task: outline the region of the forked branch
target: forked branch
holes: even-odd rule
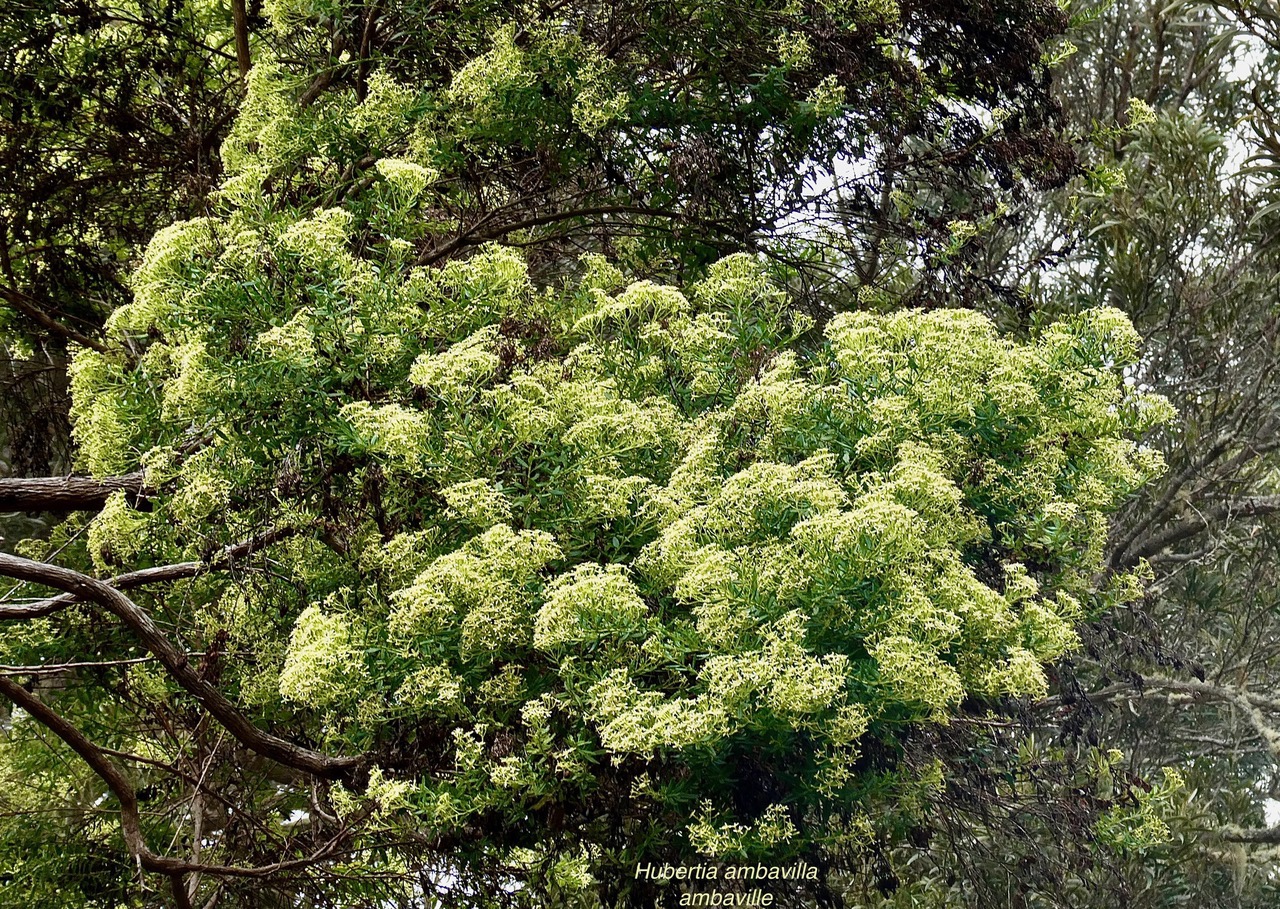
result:
[[[119,590],[109,584],[73,570],[0,552],[0,575],[61,590],[86,602],[94,603],[114,615],[128,627],[165,668],[170,676],[199,703],[246,748],[283,765],[322,777],[331,778],[346,776],[365,763],[365,758],[357,756],[332,757],[275,736],[255,726],[222,693],[191,666],[185,653],[174,646],[146,612]]]

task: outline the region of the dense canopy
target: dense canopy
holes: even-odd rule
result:
[[[236,793],[218,847],[205,856],[227,866],[298,846],[287,830],[242,829],[265,812],[307,811],[313,825],[337,824],[329,850],[366,862],[444,861],[463,882],[491,895],[522,881],[531,900],[563,889],[596,889],[606,901],[647,896],[628,871],[641,860],[802,855],[825,862],[827,852],[915,821],[916,789],[938,784],[896,768],[896,742],[910,724],[942,722],[964,701],[1041,695],[1047,690],[1042,666],[1077,643],[1071,623],[1133,593],[1122,576],[1099,592],[1107,513],[1161,466],[1132,436],[1169,416],[1161,400],[1127,389],[1117,372],[1135,361],[1138,340],[1123,315],[1101,310],[1047,328],[1031,343],[1001,338],[987,318],[968,311],[843,313],[818,336],[754,258],[740,253],[685,288],[628,281],[599,253],[561,286],[536,287],[517,251],[492,245],[437,269],[414,264],[422,203],[436,175],[411,157],[380,158],[337,206],[281,207],[261,189],[263,158],[301,132],[296,119],[270,114],[273,95],[256,82],[225,152],[223,216],[190,220],[162,230],[136,271],[133,298],[107,322],[107,349],[78,351],[71,368],[76,441],[84,464],[99,477],[143,471],[142,492],[109,495],[82,537],[88,556],[101,575],[209,560],[253,540],[254,554],[230,572],[149,586],[135,608],[203,655],[197,680],[176,670],[154,646],[124,677],[138,708],[167,712],[212,678],[229,703],[213,714],[232,735],[194,732],[206,749],[205,784]],[[107,633],[96,609],[65,613],[10,640],[9,663],[37,663],[52,646],[129,660],[139,642],[137,621]],[[384,136],[412,95],[386,77],[340,116],[344,134]],[[333,781],[325,793],[242,776],[251,751]],[[164,761],[179,759],[167,738],[133,727],[110,747]],[[305,747],[305,760],[266,746],[217,712],[236,711],[267,733]],[[153,842],[184,836],[179,814],[143,835]]]
[[[1123,576],[1098,592],[1108,511],[1161,467],[1131,436],[1169,416],[1161,400],[1126,389],[1116,373],[1136,357],[1137,337],[1121,314],[1101,310],[1049,328],[1030,344],[1001,338],[985,317],[966,311],[842,314],[829,322],[822,344],[794,345],[814,328],[746,255],[723,260],[687,289],[632,282],[599,256],[566,288],[534,288],[519,254],[495,246],[437,271],[406,265],[393,238],[379,257],[352,255],[355,216],[346,208],[264,223],[252,203],[225,218],[181,223],[156,237],[137,276],[135,301],[114,313],[106,335],[120,353],[79,352],[72,368],[77,440],[88,464],[101,475],[145,468],[144,496],[115,492],[87,526],[86,550],[100,572],[187,563],[256,538],[256,553],[233,571],[147,589],[138,606],[204,656],[201,668],[259,726],[330,756],[318,770],[335,783],[311,810],[350,828],[340,847],[401,856],[410,866],[441,851],[459,879],[492,892],[521,880],[534,901],[565,889],[597,888],[604,899],[652,899],[629,873],[638,861],[800,855],[815,860],[913,818],[913,791],[939,782],[896,771],[895,743],[909,724],[943,722],[963,702],[1045,694],[1043,664],[1077,645],[1073,622],[1133,593]],[[232,732],[206,763],[206,780],[242,801],[226,823],[220,862],[234,864],[292,841],[241,828],[246,817],[308,809],[304,789],[237,780],[256,743]],[[31,662],[79,637],[108,657],[98,613],[72,612],[10,644],[9,662]],[[369,189],[383,222],[410,207],[423,182],[418,164],[383,160]],[[169,667],[141,662],[127,672],[130,694],[153,710],[199,692]],[[113,747],[172,761],[172,745],[134,729]],[[117,630],[120,659],[133,652],[138,628]],[[184,834],[172,818],[148,835],[157,843]]]
[[[1133,11],[1072,11],[1049,2],[580,2],[26,0],[0,12],[0,241],[6,390],[0,418],[3,528],[0,574],[19,582],[0,601],[0,780],[0,900],[70,907],[676,906],[693,895],[767,893],[784,906],[976,906],[1020,887],[1026,905],[1166,905],[1193,893],[1266,894],[1245,869],[1231,883],[1213,868],[1274,832],[1255,828],[1266,762],[1201,764],[1174,748],[1146,750],[1098,713],[1109,697],[1135,715],[1150,663],[1199,681],[1160,676],[1151,689],[1235,705],[1265,755],[1274,701],[1247,689],[1255,667],[1194,612],[1203,573],[1232,577],[1216,521],[1239,551],[1265,552],[1255,519],[1274,512],[1270,372],[1266,192],[1222,194],[1200,161],[1224,166],[1213,135],[1166,111],[1170,71],[1206,97],[1229,55],[1200,10],[1179,33],[1153,12],[1159,54],[1146,94],[1073,61]],[[1227,764],[1236,801],[1203,824],[1188,786],[1213,786]],[[777,869],[715,884],[636,873],[666,867]],[[1228,288],[1214,307],[1188,274],[1190,261]],[[1235,676],[1210,678],[1184,653],[1199,647]],[[1176,849],[1218,862],[1198,880]]]

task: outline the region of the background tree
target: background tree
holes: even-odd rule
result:
[[[0,326],[4,341],[0,364],[0,475],[22,477],[71,472],[66,372],[68,345],[100,346],[100,328],[107,316],[128,298],[127,277],[142,247],[160,225],[199,213],[221,174],[217,151],[244,89],[225,51],[233,29],[221,4],[136,2],[72,3],[56,0],[14,0],[0,15],[0,174]],[[32,513],[9,515],[0,526],[8,547],[46,523]]]
[[[1175,398],[1184,416],[1182,430],[1162,443],[1173,466],[1167,483],[1136,503],[1112,549],[1114,565],[1149,557],[1159,574],[1142,623],[1121,625],[1121,632],[1155,641],[1128,661],[1105,657],[1142,677],[1138,716],[1114,721],[1137,766],[1161,760],[1187,767],[1205,794],[1199,823],[1219,832],[1202,865],[1204,872],[1169,888],[1200,894],[1228,890],[1239,904],[1265,905],[1276,898],[1268,846],[1280,838],[1261,809],[1274,784],[1274,586],[1269,579],[1275,560],[1277,410],[1275,280],[1276,233],[1265,174],[1254,168],[1270,154],[1273,104],[1263,77],[1273,64],[1274,42],[1265,27],[1269,13],[1260,8],[1223,6],[1219,11],[1171,10],[1151,21],[1157,36],[1156,53],[1166,59],[1150,86],[1134,86],[1167,107],[1140,139],[1120,151],[1127,187],[1114,195],[1109,214],[1093,216],[1089,258],[1098,263],[1086,300],[1105,294],[1147,328],[1154,345],[1141,379]],[[1100,696],[1129,701],[1128,686],[1111,685]]]
[[[884,247],[902,243],[928,274],[941,266],[936,253],[954,242],[952,224],[989,218],[1023,187],[1059,183],[1073,170],[1073,154],[1054,131],[1058,113],[1049,99],[1042,55],[1067,22],[1056,4],[1005,2],[977,12],[968,4],[854,2],[709,4],[615,2],[443,7],[437,4],[336,5],[318,22],[310,5],[279,4],[267,41],[284,67],[277,77],[295,81],[304,108],[350,94],[360,100],[377,70],[427,90],[435,144],[427,156],[442,175],[429,203],[439,227],[418,255],[431,264],[495,239],[543,250],[531,262],[553,270],[585,250],[619,256],[641,275],[681,277],[730,252],[755,250],[801,268],[805,291],[821,301],[821,278],[846,285],[846,269],[857,268],[864,283],[874,283]],[[306,148],[272,159],[296,181],[306,181]],[[817,243],[837,223],[845,230],[844,248],[822,251]],[[372,162],[355,153],[345,179],[357,185]],[[901,215],[898,198],[913,200],[909,218]]]
[[[1118,568],[1148,559],[1156,577],[1141,607],[1124,607],[1088,629],[1085,650],[1060,666],[1059,693],[1038,706],[1027,720],[1042,745],[1037,753],[1069,766],[1097,742],[1115,745],[1128,756],[1117,772],[1156,780],[1161,767],[1176,767],[1197,796],[1170,816],[1172,838],[1166,846],[1102,865],[1064,862],[1052,836],[1034,833],[1013,843],[979,824],[953,824],[954,835],[932,845],[937,868],[922,876],[933,882],[958,877],[957,895],[979,882],[994,894],[1034,878],[1068,881],[1071,905],[1274,904],[1275,815],[1264,811],[1275,782],[1274,546],[1276,418],[1275,338],[1274,125],[1270,80],[1276,46],[1273,13],[1263,4],[1182,5],[1118,3],[1087,11],[1072,38],[1079,51],[1063,64],[1057,84],[1065,114],[1087,143],[1079,181],[1042,200],[1041,222],[1023,221],[1023,230],[991,237],[983,270],[1003,272],[1005,284],[1023,283],[1047,315],[1108,303],[1128,312],[1149,346],[1129,381],[1166,394],[1179,410],[1179,420],[1152,435],[1171,470],[1124,509],[1111,538],[1109,562]],[[990,756],[1016,770],[1027,763],[1016,734]],[[1010,868],[1005,855],[1023,850],[1029,862]]]

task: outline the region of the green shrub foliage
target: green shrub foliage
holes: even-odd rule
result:
[[[1163,464],[1135,440],[1173,411],[1137,386],[1138,335],[1120,312],[1101,308],[1014,338],[972,310],[920,309],[998,292],[996,278],[975,265],[1025,189],[1060,185],[1074,170],[1045,73],[1067,16],[1045,0],[974,4],[873,0],[562,3],[285,0],[229,5],[199,2],[84,14],[50,56],[19,46],[19,129],[2,158],[44,163],[69,176],[53,234],[26,232],[24,211],[48,210],[48,180],[14,181],[13,234],[45,258],[6,256],[8,278],[81,311],[84,262],[106,287],[155,212],[202,212],[156,234],[101,339],[75,355],[70,375],[79,466],[101,477],[144,470],[146,485],[21,546],[26,554],[111,575],[202,559],[179,580],[128,587],[159,630],[261,730],[351,761],[324,779],[264,759],[195,702],[120,622],[84,603],[5,628],[0,660],[130,777],[147,848],[201,862],[169,874],[173,894],[195,905],[653,906],[661,893],[637,863],[793,863],[822,873],[760,883],[787,905],[832,905],[859,865],[892,868],[892,848],[926,831],[947,771],[920,758],[922,731],[1047,693],[1046,665],[1078,646],[1076,624],[1136,595],[1142,577],[1103,569],[1109,515]],[[0,744],[6,813],[58,817],[36,838],[16,822],[1,827],[0,892],[68,905],[160,905],[118,824],[129,802],[83,759],[93,748],[16,711]],[[1175,779],[1135,805],[1116,802],[1094,828],[1104,847],[1135,848],[1169,835],[1158,814],[1177,788]],[[36,140],[110,125],[132,136],[143,88],[165,97],[153,135],[124,169],[110,144]],[[174,105],[166,47],[192,33],[187,88],[217,116]],[[62,101],[39,99],[66,72],[102,95],[69,122]],[[115,45],[157,60],[154,78],[111,80]],[[245,93],[230,75],[231,10],[244,11]],[[173,193],[114,194],[107,208],[71,204],[123,185]],[[190,152],[200,179],[181,177]]]
[[[1108,514],[1162,465],[1132,438],[1172,414],[1166,403],[1123,382],[1139,338],[1117,310],[1092,310],[1021,341],[1001,336],[983,315],[954,310],[838,314],[819,331],[745,254],[723,259],[684,288],[631,281],[603,256],[585,256],[574,278],[537,287],[520,252],[494,244],[436,269],[413,264],[417,201],[436,176],[410,152],[378,160],[357,192],[300,206],[262,193],[258,156],[297,139],[297,119],[273,121],[253,96],[226,158],[233,171],[220,213],[161,231],[135,278],[135,299],[110,318],[112,352],[80,351],[73,368],[75,430],[85,464],[99,475],[144,467],[152,493],[143,507],[120,494],[90,524],[87,544],[100,569],[193,559],[272,527],[287,531],[258,570],[206,576],[146,602],[197,648],[221,642],[221,685],[263,724],[305,736],[332,753],[368,754],[368,767],[330,790],[334,809],[390,842],[449,847],[458,871],[485,863],[536,893],[629,886],[637,860],[809,856],[874,837],[909,814],[937,779],[906,778],[893,759],[903,732],[1003,698],[1045,694],[1044,664],[1077,646],[1073,623],[1135,593],[1136,578],[1101,573]],[[387,81],[344,117],[379,124],[404,94]]]

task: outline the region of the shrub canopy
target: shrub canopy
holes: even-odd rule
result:
[[[1108,512],[1162,466],[1131,437],[1170,415],[1166,404],[1121,382],[1139,339],[1119,312],[1095,309],[1020,341],[1001,336],[983,315],[955,310],[839,314],[819,334],[750,256],[727,257],[686,288],[634,281],[597,255],[561,286],[535,287],[518,252],[494,245],[437,270],[414,266],[397,231],[429,177],[409,160],[379,160],[364,203],[269,215],[252,199],[160,233],[137,276],[135,297],[108,324],[115,352],[80,351],[73,366],[76,434],[86,464],[99,474],[146,468],[146,508],[119,492],[88,526],[88,551],[100,569],[181,562],[265,532],[278,535],[260,569],[181,582],[147,601],[193,648],[219,652],[219,685],[258,719],[331,753],[364,757],[330,792],[332,809],[411,855],[447,846],[458,873],[525,881],[529,895],[598,886],[616,897],[638,860],[820,855],[904,825],[934,780],[900,773],[893,755],[905,731],[1002,698],[1045,694],[1044,664],[1076,646],[1073,622],[1135,592],[1129,575],[1099,586]],[[172,681],[138,672],[138,697],[177,698]]]
[[[970,259],[1019,186],[1060,184],[1075,164],[1054,130],[1042,53],[1065,21],[1055,4],[1009,1],[978,14],[965,4],[931,3],[387,4],[270,2],[239,115],[221,151],[225,179],[200,216],[161,229],[145,252],[126,302],[70,366],[79,463],[96,476],[145,475],[25,552],[83,566],[137,592],[48,612],[0,640],[5,665],[28,666],[98,654],[91,684],[45,701],[5,688],[25,708],[4,740],[6,767],[98,817],[104,782],[137,829],[100,822],[67,837],[113,859],[97,877],[120,884],[125,850],[184,894],[252,906],[271,887],[288,903],[405,902],[430,889],[454,905],[653,902],[659,883],[634,876],[636,863],[805,859],[824,871],[815,882],[774,882],[780,902],[823,900],[832,878],[920,824],[942,767],[906,768],[901,743],[915,731],[1047,691],[1044,665],[1077,646],[1075,623],[1136,595],[1138,578],[1103,569],[1108,515],[1162,465],[1134,439],[1171,415],[1166,403],[1125,383],[1139,340],[1121,313],[1101,308],[1014,338],[969,309],[834,312],[797,280],[805,265],[836,274],[840,300],[878,310],[914,288],[917,303],[971,297]],[[55,784],[38,724],[60,731],[58,749],[101,758],[72,782]],[[195,856],[173,872],[139,845]],[[137,791],[127,798],[107,759],[126,761]],[[56,876],[23,861],[18,868],[59,891]]]

